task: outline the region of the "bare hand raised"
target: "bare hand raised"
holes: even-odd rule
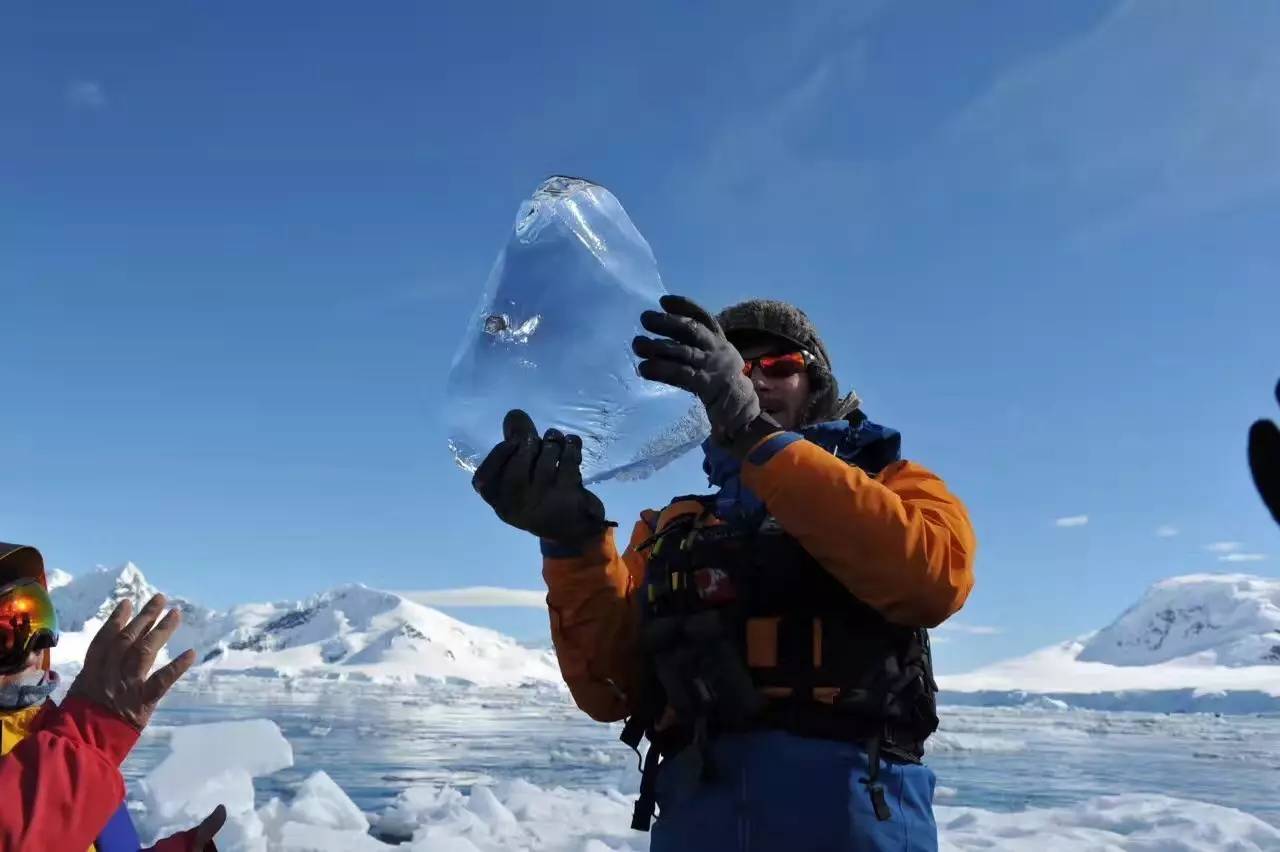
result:
[[[145,728],[160,700],[195,661],[195,651],[188,650],[152,674],[148,675],[161,649],[181,624],[181,613],[171,609],[156,626],[156,620],[167,602],[163,595],[156,595],[145,604],[138,616],[130,621],[133,606],[127,600],[120,603],[90,643],[83,668],[68,691],[68,698],[78,697],[101,705],[139,730]]]

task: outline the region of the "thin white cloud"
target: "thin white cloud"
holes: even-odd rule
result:
[[[1273,96],[1280,86],[1280,4],[1223,4],[1172,0],[1164,3],[1120,2],[1088,31],[1010,65],[940,127],[906,146],[897,162],[885,158],[812,148],[839,110],[876,82],[875,32],[867,25],[889,4],[859,3],[854,13],[835,14],[832,9],[856,4],[812,3],[770,35],[769,63],[745,63],[724,86],[731,118],[709,135],[709,149],[693,170],[678,174],[682,189],[708,204],[732,202],[735,240],[746,227],[767,252],[777,198],[804,198],[808,209],[840,211],[841,229],[853,246],[873,237],[877,223],[905,206],[950,217],[963,213],[976,193],[1027,211],[1048,196],[1055,233],[1076,244],[1223,209],[1280,191],[1280,115]],[[734,108],[733,92],[762,93]]]
[[[68,104],[74,108],[88,110],[101,110],[107,107],[107,99],[104,87],[99,82],[86,80],[73,81],[67,88],[66,95]]]
[[[1089,517],[1086,515],[1078,515],[1074,516],[1060,517],[1055,520],[1055,525],[1060,528],[1072,528],[1086,526],[1089,522]]]
[[[953,165],[971,158],[970,171],[991,182],[988,191],[1025,193],[1034,198],[1053,197],[1055,211],[1084,225],[1083,236],[1143,228],[1159,222],[1224,208],[1280,189],[1280,113],[1274,109],[1274,94],[1280,82],[1280,52],[1273,49],[1280,34],[1280,6],[1213,4],[1171,0],[1164,3],[1122,2],[1089,33],[1031,59],[1002,77],[961,115],[952,129]]]
[[[1219,561],[1232,563],[1253,562],[1263,561],[1267,559],[1267,554],[1253,553],[1234,552],[1228,553],[1219,557]]]
[[[1164,538],[1169,538],[1176,537],[1179,533],[1179,529],[1171,525],[1163,525],[1156,529],[1155,534],[1157,537]]]
[[[964,216],[978,194],[999,206],[1043,216],[1061,242],[1080,245],[1222,209],[1280,192],[1280,114],[1273,94],[1280,89],[1280,4],[1216,4],[1179,0],[1162,3],[1120,2],[1087,31],[1004,67],[977,96],[946,117],[925,108],[920,119],[943,118],[891,157],[863,153],[862,145],[814,147],[841,120],[831,118],[881,81],[874,20],[885,7],[873,2],[857,4],[857,13],[835,14],[830,9],[854,4],[825,2],[805,5],[799,17],[782,16],[768,46],[750,47],[771,57],[768,63],[741,62],[723,86],[723,106],[731,117],[711,132],[705,156],[672,175],[673,185],[704,215],[722,214],[726,203],[735,211],[725,237],[738,249],[736,263],[753,275],[771,276],[753,265],[795,243],[794,233],[778,226],[778,199],[804,199],[805,209],[827,211],[840,222],[841,252],[873,244],[881,227],[897,215]],[[752,245],[742,247],[742,232],[753,233]],[[735,98],[741,92],[760,93],[739,103]]]
[[[997,635],[1002,633],[1003,629],[995,626],[979,625],[975,625],[957,622],[945,622],[934,629],[938,631],[958,633],[960,634],[978,636]]]
[[[546,591],[483,586],[448,589],[399,591],[398,594],[407,599],[424,605],[436,607],[513,607],[542,609],[546,607]]]
[[[1229,554],[1240,550],[1243,546],[1240,542],[1228,541],[1221,541],[1206,545],[1205,549],[1211,552],[1222,554]]]

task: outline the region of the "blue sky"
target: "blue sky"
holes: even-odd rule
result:
[[[1276,577],[1280,540],[1250,486],[1242,446],[1249,421],[1269,411],[1280,362],[1280,240],[1280,5],[1086,3],[953,5],[889,3],[636,4],[379,4],[376,15],[344,4],[27,4],[0,12],[0,383],[7,403],[0,433],[0,538],[38,543],[54,565],[73,571],[133,559],[160,586],[211,604],[298,597],[350,580],[394,589],[539,588],[537,545],[495,520],[447,454],[440,405],[449,362],[520,200],[548,173],[586,174],[612,188],[654,247],[669,288],[714,306],[761,294],[793,300],[819,319],[842,382],[859,390],[872,417],[903,430],[907,455],[939,471],[969,504],[982,541],[976,592],[939,649],[940,669],[956,671],[1100,627],[1163,576],[1238,569]],[[639,509],[703,486],[696,458],[686,458],[647,482],[600,488],[612,517],[629,526]],[[523,637],[546,632],[546,616],[535,607],[450,610]]]

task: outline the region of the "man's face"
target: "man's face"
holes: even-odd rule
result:
[[[808,407],[811,388],[807,369],[783,376],[771,376],[753,363],[750,376],[764,413],[771,415],[784,429],[793,430],[803,425],[804,416]],[[751,362],[761,357],[790,354],[798,351],[795,345],[774,337],[743,341],[738,347],[744,361]]]
[[[40,669],[42,662],[43,651],[34,651],[29,654],[26,667],[19,671],[10,674],[0,675],[0,687],[21,681],[33,671]]]

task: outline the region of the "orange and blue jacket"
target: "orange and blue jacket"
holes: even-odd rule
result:
[[[741,480],[785,530],[857,599],[879,611],[888,621],[905,626],[935,627],[960,609],[972,588],[976,538],[965,507],[939,477],[917,463],[896,460],[872,476],[795,432],[778,432],[761,441],[742,464]],[[580,709],[598,721],[617,721],[634,712],[642,666],[638,644],[640,609],[632,598],[644,582],[647,554],[638,548],[676,512],[685,511],[679,501],[662,512],[645,511],[620,554],[612,529],[573,552],[544,546],[544,574],[553,640],[563,677]]]

